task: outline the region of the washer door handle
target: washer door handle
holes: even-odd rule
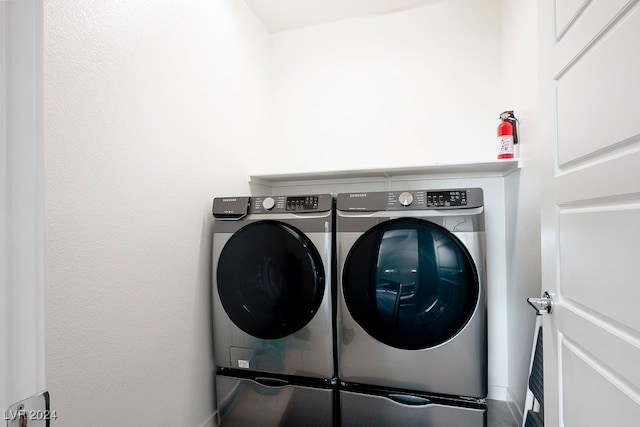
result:
[[[393,393],[386,395],[389,399],[401,404],[405,405],[416,406],[426,406],[432,403],[429,399],[417,396],[411,395],[399,394]]]

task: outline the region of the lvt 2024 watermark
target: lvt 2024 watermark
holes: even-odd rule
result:
[[[56,420],[57,416],[56,410],[40,410],[18,409],[14,410],[8,409],[10,410],[4,410],[3,415],[4,420],[7,421],[25,420],[29,421]]]

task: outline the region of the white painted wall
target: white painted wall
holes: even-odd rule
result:
[[[269,136],[273,154],[252,171],[258,174],[379,167],[398,167],[444,162],[495,159],[495,130],[498,114],[505,109],[501,102],[501,33],[499,0],[452,0],[393,14],[356,19],[276,33],[272,37],[271,96],[269,122],[271,126]]]
[[[46,183],[46,380],[61,426],[183,426],[210,425],[214,408],[210,308],[210,211],[213,195],[248,193],[249,149],[258,157],[265,128],[268,33],[242,0],[123,2],[46,0],[44,8],[44,148]]]
[[[506,244],[510,260],[507,264],[507,286],[506,290],[508,337],[508,392],[507,399],[514,414],[521,418],[526,393],[535,319],[535,313],[526,303],[526,297],[539,296],[541,275],[540,218],[541,183],[539,165],[541,139],[538,89],[537,2],[525,0],[503,0],[501,9],[503,13],[502,29],[503,35],[503,82],[504,104],[515,111],[520,122],[521,140],[519,150],[523,166],[521,170],[505,178],[506,212]]]

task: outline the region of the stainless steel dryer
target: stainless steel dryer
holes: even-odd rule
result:
[[[487,396],[487,348],[485,268],[485,242],[483,192],[478,188],[461,189],[352,193],[338,194],[337,199],[337,266],[340,283],[338,287],[337,328],[338,377],[341,381],[422,392],[482,399]]]
[[[213,256],[212,275],[214,352],[215,362],[219,368],[244,370],[327,379],[335,377],[333,345],[331,275],[333,197],[328,194],[297,196],[245,197],[215,198],[213,204]]]

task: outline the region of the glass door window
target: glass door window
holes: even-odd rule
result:
[[[440,345],[458,334],[468,322],[474,312],[479,296],[479,284],[475,267],[470,255],[461,242],[446,229],[424,220],[405,218],[381,223],[367,231],[356,241],[347,257],[343,271],[342,283],[345,302],[354,320],[374,338],[390,346],[405,349],[423,349]]]
[[[259,221],[248,225],[234,233],[222,250],[218,263],[217,274],[217,290],[224,309],[235,325],[250,335],[264,339],[277,339],[291,334],[302,328],[312,319],[319,307],[323,298],[325,281],[323,264],[319,254],[312,242],[301,232],[294,227],[277,221]]]

